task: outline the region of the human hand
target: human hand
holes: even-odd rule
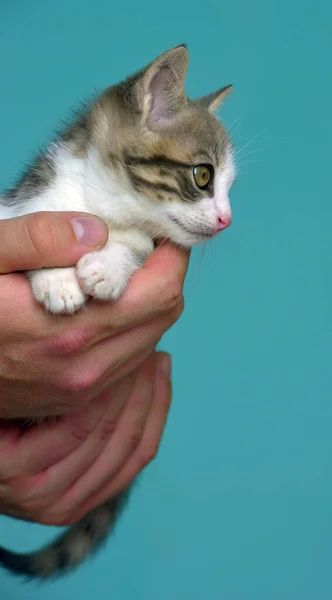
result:
[[[115,303],[91,303],[79,313],[72,316],[56,316],[46,313],[33,299],[28,281],[22,274],[8,272],[54,266],[68,266],[77,262],[79,256],[91,251],[91,237],[89,247],[79,244],[74,237],[70,222],[75,214],[43,213],[0,222],[0,273],[10,273],[1,275],[0,324],[0,418],[29,418],[67,414],[86,405],[113,382],[131,372],[149,356],[164,333],[179,317],[183,309],[183,284],[188,265],[188,254],[172,245],[161,245],[149,258],[143,268],[134,275],[124,295]],[[101,245],[106,241],[107,233],[99,221],[99,240],[94,244]]]
[[[168,413],[171,397],[169,356],[162,353],[153,353],[140,367],[112,385],[86,406],[52,424],[35,425],[23,433],[18,427],[5,422],[0,429],[0,513],[49,525],[70,525],[79,520],[94,508],[127,487],[136,476],[154,457],[158,448]]]

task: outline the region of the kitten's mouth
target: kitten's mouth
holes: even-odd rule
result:
[[[210,238],[214,237],[218,232],[218,230],[211,231],[204,231],[206,232],[199,231],[192,229],[185,225],[179,220],[175,217],[170,215],[171,220],[179,227],[187,233],[203,239]]]

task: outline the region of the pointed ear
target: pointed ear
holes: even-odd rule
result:
[[[140,94],[144,118],[154,124],[161,123],[175,115],[177,111],[183,107],[187,101],[184,89],[185,80],[188,64],[188,52],[186,46],[182,45],[168,51],[163,54],[154,61],[143,71],[142,76],[139,82],[141,94]]]
[[[199,99],[198,102],[200,104],[210,112],[213,113],[220,107],[224,100],[232,91],[232,85],[228,85],[206,96]]]

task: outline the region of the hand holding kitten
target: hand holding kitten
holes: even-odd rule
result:
[[[0,512],[23,519],[58,525],[71,524],[127,486],[156,454],[170,405],[170,390],[167,355],[153,353],[155,346],[165,330],[173,324],[182,312],[182,287],[188,264],[188,254],[174,247],[159,247],[136,276],[122,299],[116,304],[90,305],[81,313],[71,318],[50,316],[32,298],[29,282],[19,273],[3,274],[8,271],[62,264],[72,264],[88,249],[77,243],[71,225],[73,219],[82,217],[73,213],[44,213],[10,220],[0,224],[1,251],[0,358],[0,446]],[[63,414],[57,421],[34,426],[22,433],[20,427],[6,419],[29,419]],[[97,223],[90,222],[90,245],[94,231],[96,245],[103,245],[104,226],[97,218]]]
[[[170,405],[170,390],[167,356],[152,352],[162,334],[182,312],[182,287],[189,255],[173,247],[157,249],[130,287],[126,296],[116,305],[90,306],[80,315],[69,320],[65,317],[54,318],[44,312],[33,300],[28,282],[21,274],[1,274],[0,348],[0,417],[4,419],[29,418],[70,413],[54,422],[34,426],[24,432],[14,423],[3,419],[0,429],[0,512],[23,519],[58,525],[71,524],[127,486],[156,454]],[[88,250],[77,243],[71,227],[71,220],[82,215],[45,213],[7,221],[0,235],[2,241],[0,271],[4,273],[12,269],[38,268],[50,264],[70,264]],[[97,236],[94,243],[103,244],[103,224],[98,220],[89,227]]]
[[[28,281],[23,275],[16,273],[1,275],[0,336],[0,418],[32,418],[67,414],[86,405],[112,383],[133,370],[149,356],[164,333],[179,317],[183,309],[182,288],[188,264],[188,254],[172,246],[163,246],[156,249],[142,269],[134,275],[132,282],[121,299],[115,303],[90,304],[82,311],[72,316],[53,316],[44,311],[33,299]],[[33,227],[29,233],[23,233],[31,223],[37,223],[30,216],[6,221],[5,227],[7,238],[0,237],[7,242],[1,250],[0,270],[15,269],[14,260],[18,261],[16,269],[47,266],[47,259],[54,266],[64,261],[64,253],[68,252],[68,260],[77,261],[77,255],[84,252],[69,231],[67,247],[64,241],[65,236],[59,223],[63,222],[63,230],[68,226],[68,215],[46,213],[38,216],[38,231],[54,232],[49,239],[41,242],[37,254]],[[17,230],[22,231],[20,236],[14,235]],[[47,243],[53,246],[47,251]]]
[[[113,384],[85,407],[66,417],[61,418],[58,422],[33,427],[22,433],[17,426],[0,426],[0,512],[14,517],[51,525],[72,525],[100,504],[127,487],[136,476],[154,457],[158,448],[170,405],[169,360],[167,355],[153,353],[136,371]]]

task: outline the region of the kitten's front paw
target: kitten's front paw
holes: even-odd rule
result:
[[[56,269],[44,269],[37,271],[29,272],[29,277],[34,295],[37,301],[43,304],[47,310],[53,313],[66,313],[70,314],[75,312],[85,304],[85,296],[79,285],[74,268],[58,268]]]
[[[78,263],[76,269],[76,274],[82,288],[86,294],[100,300],[116,300],[123,292],[127,285],[130,274],[121,261],[111,260],[100,252],[95,252],[82,257]]]

